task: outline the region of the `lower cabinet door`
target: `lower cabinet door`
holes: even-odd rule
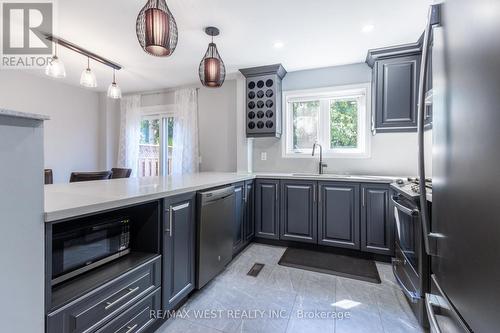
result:
[[[361,188],[361,248],[363,251],[388,255],[394,255],[394,220],[389,207],[389,201],[390,190],[388,185],[384,184],[363,184]]]
[[[352,183],[330,182],[319,182],[318,205],[318,228],[319,232],[318,239],[318,244],[354,249],[360,249],[360,232],[359,203],[359,185]]]
[[[163,293],[163,309],[168,310],[172,309],[194,289],[195,283],[195,193],[190,193],[165,199],[165,211],[163,239],[163,283],[162,287]]]
[[[235,214],[233,226],[233,254],[237,253],[244,245],[245,239],[244,235],[245,213],[245,192],[246,190],[244,182],[234,184],[235,190]]]
[[[255,190],[254,181],[250,180],[245,182],[246,193],[245,196],[245,220],[244,237],[247,242],[251,241],[255,235]]]
[[[280,239],[312,243],[317,243],[317,217],[316,190],[317,182],[313,181],[290,181],[289,180],[281,182],[281,212]]]
[[[256,207],[256,214],[255,218],[256,228],[256,237],[275,239],[279,239],[279,187],[280,181],[278,180],[259,179],[256,183],[255,203]]]
[[[160,310],[161,298],[161,289],[158,289],[121,314],[103,327],[96,331],[96,333],[125,333],[142,332],[154,322],[157,315],[152,315],[155,311]]]

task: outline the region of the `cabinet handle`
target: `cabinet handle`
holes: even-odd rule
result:
[[[318,188],[318,203],[321,203],[321,185],[319,185]]]
[[[168,210],[169,212],[169,228],[165,231],[169,232],[169,236],[172,237],[172,225],[173,213],[173,209],[171,205]]]
[[[189,207],[190,203],[188,202],[185,203],[177,206],[170,206],[169,209],[169,229],[165,231],[169,232],[169,236],[172,237],[173,235],[172,220],[173,222],[173,212],[179,210]]]
[[[247,203],[248,195],[248,188],[249,187],[245,186],[244,197],[244,202]]]
[[[278,200],[278,195],[279,187],[280,186],[276,185],[275,197],[276,203]]]
[[[172,227],[173,213],[173,207],[170,207],[169,212],[169,236],[172,237],[173,233]]]
[[[130,326],[125,327],[127,328],[127,331],[123,332],[126,333],[130,333],[137,328],[138,324],[134,324],[136,325]]]
[[[313,201],[315,204],[316,200],[316,185],[313,185]]]
[[[363,187],[362,192],[362,207],[365,207],[365,190]]]
[[[136,292],[141,288],[137,287],[135,288],[128,288],[128,292],[114,301],[112,302],[106,302],[105,310],[107,310],[111,308],[124,299],[128,297]]]

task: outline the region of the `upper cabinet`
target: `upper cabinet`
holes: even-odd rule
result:
[[[419,42],[392,47],[370,50],[366,61],[369,66],[373,68],[372,81],[372,131],[374,134],[378,132],[411,132],[417,130],[417,105],[418,91],[421,57],[421,43]]]
[[[273,137],[280,138],[282,133],[281,113],[282,105],[282,80],[286,74],[286,71],[281,64],[271,65],[252,68],[240,69],[240,71],[246,78],[246,131],[247,137]]]

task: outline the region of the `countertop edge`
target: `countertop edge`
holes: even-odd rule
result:
[[[202,185],[185,187],[177,189],[150,194],[142,195],[95,204],[49,212],[44,212],[44,217],[45,223],[50,223],[62,220],[70,219],[101,212],[126,206],[152,201],[169,197],[186,193],[193,192],[216,187],[248,180],[255,179],[255,175],[248,175],[246,176],[235,176],[235,178],[230,181],[220,181],[208,183]]]
[[[227,179],[207,182],[201,185],[192,186],[146,194],[132,196],[98,203],[60,209],[44,212],[44,220],[46,224],[93,214],[118,208],[161,199],[181,194],[203,190],[253,179],[278,179],[301,180],[311,180],[335,182],[348,182],[367,183],[390,184],[398,177],[382,176],[367,176],[367,178],[352,176],[347,176],[343,179],[341,176],[315,175],[297,175],[285,173],[272,173],[258,172],[250,174],[235,174],[231,179]]]

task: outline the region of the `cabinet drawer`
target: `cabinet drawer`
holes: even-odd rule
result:
[[[151,311],[160,310],[161,304],[161,287],[130,308],[100,329],[95,332],[98,333],[137,333],[142,332],[156,320],[150,316]]]
[[[161,285],[161,257],[159,256],[154,259],[141,265],[98,288],[69,304],[49,314],[47,319],[48,333],[73,333],[88,332],[103,324],[132,305],[147,294],[156,289]]]

